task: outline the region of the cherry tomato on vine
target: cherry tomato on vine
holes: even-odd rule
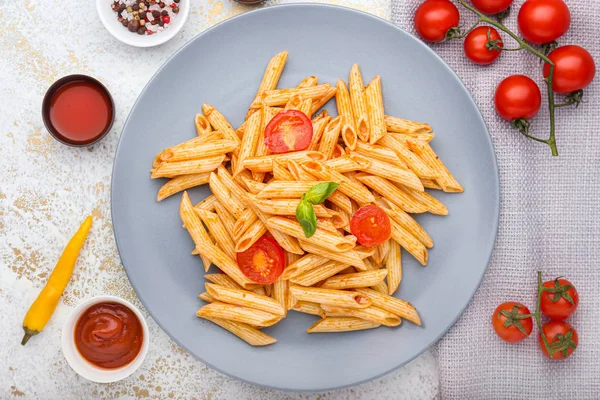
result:
[[[486,14],[497,14],[505,10],[512,4],[513,0],[471,0],[472,5],[480,11]]]
[[[467,57],[476,64],[485,65],[491,64],[493,62],[500,56],[501,51],[496,49],[488,49],[488,32],[489,34],[489,38],[496,43],[498,47],[503,47],[502,39],[497,30],[492,27],[485,26],[481,26],[472,30],[466,37],[464,43],[464,50]]]
[[[558,93],[565,94],[573,92],[584,88],[591,83],[595,76],[596,65],[590,53],[580,46],[572,45],[568,45],[557,48],[548,55],[549,59],[554,62],[555,66],[553,77],[553,90]],[[543,72],[545,77],[549,76],[550,64],[544,64]]]
[[[573,353],[577,347],[578,343],[578,336],[576,330],[569,324],[563,321],[555,321],[553,320],[543,325],[542,329],[550,347],[554,351],[552,357],[549,354],[544,344],[541,333],[538,336],[538,340],[542,351],[546,357],[556,360],[563,360],[569,358]]]
[[[543,282],[543,287],[550,290],[542,292],[540,308],[543,313],[554,320],[563,320],[569,317],[577,308],[579,301],[578,293],[574,286],[567,279],[558,278],[552,281]]]
[[[448,0],[427,0],[420,5],[416,11],[414,18],[415,27],[419,35],[424,39],[431,42],[440,42],[445,39],[448,32],[451,28],[458,27],[460,17],[459,12],[455,5]]]
[[[494,100],[496,109],[499,115],[503,118],[510,121],[517,119],[532,119],[537,113],[541,104],[541,95],[540,90],[536,83],[529,77],[522,75],[514,75],[506,78],[499,84],[496,90]]]
[[[524,39],[534,44],[546,44],[552,42],[560,37],[567,32],[570,26],[570,12],[568,7],[563,0],[527,0],[522,6],[518,15],[518,27]]]
[[[492,325],[497,335],[505,342],[514,343],[521,341],[530,335],[533,326],[532,317],[522,317],[530,313],[529,309],[520,303],[514,302],[505,302],[496,308],[492,316]]]

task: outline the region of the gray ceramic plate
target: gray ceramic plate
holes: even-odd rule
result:
[[[222,372],[246,381],[283,390],[318,391],[358,384],[383,375],[413,359],[438,340],[460,316],[480,283],[493,249],[499,214],[499,187],[494,152],[485,124],[469,93],[448,66],[420,41],[396,27],[376,17],[345,8],[321,5],[290,5],[265,8],[233,18],[201,34],[176,53],[155,75],[141,94],[126,123],[116,155],[112,184],[112,212],[116,240],[125,269],[140,299],[159,325],[180,345],[205,363]],[[279,87],[291,87],[308,75],[317,75],[322,82],[334,82],[342,76],[346,80],[352,63],[360,64],[366,81],[376,74],[382,75],[386,113],[431,123],[437,136],[432,145],[466,189],[461,195],[435,194],[449,207],[448,217],[425,215],[417,217],[435,241],[428,267],[422,268],[409,256],[404,257],[404,278],[397,296],[412,302],[420,312],[423,327],[405,323],[400,327],[339,334],[306,334],[305,330],[315,321],[315,317],[291,312],[287,319],[266,331],[278,339],[277,344],[264,348],[254,348],[216,326],[195,316],[202,302],[196,297],[204,288],[203,269],[199,258],[190,255],[193,245],[178,216],[180,194],[157,204],[156,195],[164,180],[149,180],[152,159],[162,149],[195,136],[193,118],[204,101],[213,104],[225,114],[235,127],[241,123],[269,58],[286,48],[290,56]],[[192,201],[199,201],[210,193],[207,187],[190,191]],[[157,113],[157,98],[169,111]]]

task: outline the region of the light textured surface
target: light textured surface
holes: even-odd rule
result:
[[[491,106],[495,86],[506,76],[523,73],[535,79],[545,93],[538,59],[525,52],[503,54],[496,63],[488,67],[478,67],[464,57],[461,41],[432,46],[458,74],[473,95],[489,126],[497,155],[501,184],[501,205],[500,228],[493,258],[483,282],[466,312],[437,346],[440,375],[440,394],[443,399],[567,399],[597,399],[600,392],[600,348],[598,344],[600,299],[598,257],[600,241],[600,215],[599,211],[600,169],[600,110],[598,103],[600,84],[598,77],[586,91],[587,102],[576,109],[561,109],[557,111],[557,133],[560,158],[552,158],[548,146],[527,140],[498,117]],[[506,345],[494,336],[489,317],[497,305],[508,300],[521,301],[533,311],[535,307],[536,283],[536,270],[544,270],[546,280],[564,274],[579,288],[580,306],[570,320],[579,333],[579,349],[568,361],[553,362],[544,358],[534,337],[516,345]],[[570,31],[558,41],[562,44],[578,44],[590,51],[597,62],[600,58],[597,42],[597,20],[600,16],[600,3],[596,0],[567,0],[572,18]],[[413,31],[412,17],[420,0],[393,0],[392,19],[402,28]],[[548,127],[548,112],[546,102],[534,122],[533,134],[546,138]],[[476,21],[472,14],[459,7],[463,16],[462,26],[469,26]],[[516,11],[505,21],[516,33]],[[512,7],[517,11],[523,1],[517,0]],[[517,47],[507,41],[506,47]]]
[[[148,357],[137,373],[122,382],[103,385],[90,383],[76,375],[67,364],[60,350],[60,331],[65,318],[73,307],[86,298],[102,294],[122,296],[140,306],[121,265],[114,242],[109,201],[112,162],[121,128],[136,97],[156,69],[178,48],[202,30],[233,15],[252,9],[226,0],[192,0],[192,10],[187,24],[176,38],[159,47],[145,50],[132,48],[118,42],[106,32],[97,17],[93,1],[79,2],[76,10],[57,1],[27,0],[23,2],[0,0],[0,17],[6,23],[0,34],[0,99],[0,148],[4,149],[0,163],[0,324],[0,398],[40,398],[49,399],[110,398],[280,399],[349,399],[360,398],[403,399],[432,399],[437,392],[438,378],[433,354],[429,352],[389,376],[354,388],[319,394],[295,394],[266,390],[231,379],[208,368],[176,346],[148,316],[152,340]],[[90,74],[104,82],[113,94],[117,110],[116,121],[111,133],[101,142],[91,148],[76,149],[63,146],[50,137],[43,127],[40,110],[43,95],[48,86],[59,77],[74,73]],[[88,212],[96,219],[82,252],[75,273],[55,314],[43,333],[31,340],[25,348],[20,346],[22,318],[43,285],[68,239]],[[322,1],[346,5],[389,18],[389,0]],[[156,98],[156,110],[169,119],[169,105]],[[267,5],[291,1],[269,1]]]

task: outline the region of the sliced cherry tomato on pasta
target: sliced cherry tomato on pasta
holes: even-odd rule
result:
[[[313,128],[312,123],[308,116],[302,112],[297,110],[287,110],[279,113],[266,125],[264,138],[266,146],[271,153],[284,153],[305,150],[309,145],[312,139],[313,133]]]
[[[253,281],[263,284],[272,284],[281,275],[284,269],[285,261],[285,256],[284,251],[280,245],[272,238],[265,236],[261,236],[253,245],[243,252],[237,253],[237,261],[241,272]]]
[[[351,232],[357,239],[360,244],[369,247],[373,247],[383,243],[389,239],[391,235],[391,224],[388,216],[383,209],[375,205],[368,205],[362,207],[355,212],[350,222],[350,228]]]

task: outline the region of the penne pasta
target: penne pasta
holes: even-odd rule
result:
[[[349,81],[350,95],[355,123],[355,127],[358,138],[363,142],[368,142],[370,129],[369,120],[369,115],[366,94],[360,69],[358,65],[354,64],[350,70]]]
[[[204,301],[208,303],[211,303],[215,301],[215,299],[211,297],[208,293],[205,292],[201,294],[197,297]]]
[[[202,110],[205,116],[208,120],[215,131],[219,131],[223,136],[223,138],[237,142],[238,144],[241,143],[240,139],[231,125],[221,112],[220,112],[210,104],[206,103],[202,105]]]
[[[266,185],[264,183],[255,181],[251,178],[246,177],[242,176],[241,179],[244,183],[250,193],[254,194],[258,193],[263,190]]]
[[[397,224],[392,224],[391,236],[393,240],[397,242],[420,262],[423,266],[427,265],[428,259],[428,253],[426,247],[419,241],[413,236]]]
[[[394,204],[403,210],[410,213],[423,213],[427,211],[427,207],[417,202],[396,186],[384,178],[378,176],[363,174],[356,175],[356,179],[385,197],[389,202]]]
[[[319,255],[325,258],[337,261],[346,264],[353,266],[362,271],[366,270],[366,267],[360,255],[355,251],[335,252],[305,240],[300,240],[300,244],[304,250],[308,253]]]
[[[325,314],[320,305],[316,303],[305,301],[296,301],[295,305],[291,309],[298,312],[319,316],[322,318],[325,318]]]
[[[363,171],[373,175],[379,176],[415,189],[420,191],[424,191],[424,187],[418,177],[410,170],[369,157],[371,165]]]
[[[372,145],[368,143],[359,142],[356,147],[356,152],[365,156],[368,157],[396,165],[400,165],[404,166],[405,164],[398,156],[394,150],[380,145]],[[378,143],[383,144],[381,140],[387,136],[383,136]]]
[[[272,290],[271,295],[273,300],[280,306],[284,313],[284,316],[287,312],[288,307],[289,289],[289,282],[286,280],[282,280],[281,276],[272,284]]]
[[[210,176],[209,185],[211,190],[213,194],[224,207],[233,215],[237,218],[239,218],[244,210],[244,204],[234,196],[231,195],[231,193],[223,183],[220,177],[213,172]]]
[[[399,316],[379,308],[373,306],[362,309],[356,309],[336,307],[325,304],[321,306],[327,318],[334,317],[353,317],[372,322],[373,323],[390,327],[395,327],[401,325],[401,320]]]
[[[416,154],[433,169],[437,172],[438,176],[436,181],[442,188],[445,192],[463,192],[464,188],[460,184],[452,175],[436,154],[428,143],[413,139],[408,139],[407,142],[412,151]]]
[[[348,264],[344,264],[337,261],[329,260],[322,265],[305,272],[296,275],[289,280],[296,284],[303,286],[311,286],[321,281],[331,277],[347,268],[348,268]]]
[[[375,286],[378,283],[384,280],[388,273],[387,269],[379,269],[381,270],[366,271],[341,275],[328,278],[321,286],[322,288],[333,289],[344,289]]]
[[[197,312],[197,317],[208,318],[216,318],[243,323],[253,326],[260,327],[265,327],[270,326],[276,323],[280,320],[279,316],[263,311],[240,306],[217,302],[213,302],[200,308]]]
[[[197,133],[197,135],[200,137],[209,133],[213,130],[208,120],[203,114],[199,113],[195,116],[194,122]]]
[[[333,153],[339,137],[343,123],[342,117],[338,116],[330,121],[324,129],[324,131],[322,134],[318,150],[323,155],[325,160],[332,158]]]
[[[211,141],[206,143],[202,143],[192,147],[176,147],[164,150],[160,155],[161,160],[164,162],[171,162],[204,158],[221,155],[237,150],[239,146],[239,143],[226,139],[222,139]]]
[[[276,160],[292,160],[297,161],[316,160],[321,161],[325,159],[325,157],[321,152],[315,151],[299,151],[295,152],[286,153],[250,158],[244,160],[244,166],[254,172],[272,172],[273,168],[273,162]]]
[[[302,88],[317,86],[318,82],[318,77],[314,76],[309,76],[305,78],[295,87],[299,89]]]
[[[196,204],[194,208],[196,208],[209,211],[214,211],[216,203],[218,203],[218,199],[213,195],[209,195],[209,196],[197,204]]]
[[[282,280],[288,280],[293,278],[297,275],[302,274],[324,264],[328,261],[325,257],[319,255],[313,254],[305,254],[304,256],[292,263],[288,264],[281,276]]]
[[[242,287],[235,282],[232,278],[225,274],[206,274],[204,276],[205,280],[217,285],[237,289],[242,289]]]
[[[328,289],[309,287],[304,287],[295,285],[290,287],[290,291],[295,298],[300,301],[307,301],[322,304],[326,304],[334,306],[338,306],[348,308],[365,308],[370,306],[372,302],[369,296],[360,294],[359,292]]]
[[[420,178],[435,178],[439,176],[437,172],[436,172],[425,163],[409,149],[406,143],[399,141],[389,134],[385,134],[380,140],[379,143],[394,151],[405,164],[411,170]]]
[[[370,203],[375,201],[374,197],[370,191],[361,184],[353,181],[336,171],[328,167],[324,164],[316,161],[304,161],[301,165],[306,171],[322,180],[339,182],[338,190],[350,198],[362,203]]]
[[[384,119],[387,131],[396,132],[406,134],[411,134],[432,133],[432,128],[428,124],[424,123],[420,123],[396,117],[386,115]]]
[[[381,86],[381,80],[379,76],[376,76],[367,86],[365,91],[366,95],[369,112],[369,117],[370,131],[369,140],[370,144],[374,144],[385,135],[386,131],[385,118]]]
[[[313,100],[313,104],[311,112],[311,115],[316,113],[322,107],[334,97],[336,93],[336,88],[330,85],[324,95],[318,98],[314,98]]]
[[[180,204],[180,217],[183,223],[183,227],[187,230],[196,247],[200,244],[205,242],[211,244],[213,243],[194,210],[188,195],[187,192],[184,192]],[[200,257],[204,266],[205,273],[210,267],[212,259],[205,253],[200,253]]]
[[[254,104],[258,102],[266,91],[275,89],[283,71],[288,55],[288,51],[283,51],[272,57],[267,66],[253,102],[248,113],[247,118],[253,111],[253,105],[255,110],[259,106]]]
[[[219,218],[215,213],[199,209],[195,209],[196,213],[204,223],[220,248],[230,257],[234,260],[236,258],[235,245],[232,239]]]
[[[300,202],[300,199],[279,199],[273,200],[259,199],[255,198],[253,202],[256,207],[265,213],[270,214],[296,216],[296,210]],[[319,217],[329,218],[333,215],[332,211],[321,205],[314,205],[313,208],[316,216]]]
[[[212,262],[244,289],[252,289],[262,286],[252,281],[243,274],[235,261],[228,256],[218,247],[209,242],[203,241],[197,243],[197,248],[200,254],[209,254]]]
[[[268,216],[266,215],[252,204],[252,197],[248,204],[253,210],[256,214],[260,221],[266,226],[268,231],[283,249],[291,253],[298,254],[302,255],[304,252],[300,246],[299,242],[296,238],[278,230],[269,227],[267,223],[268,221]]]
[[[260,295],[250,291],[235,288],[231,288],[210,283],[206,283],[205,285],[207,293],[213,298],[223,303],[236,305],[263,311],[276,315],[285,316],[285,308],[277,301],[264,295]]]
[[[292,96],[298,95],[304,98],[318,99],[328,94],[330,89],[331,85],[327,84],[320,84],[312,87],[272,90],[266,90],[261,98],[264,103],[270,106],[281,106],[286,105]]]
[[[341,116],[342,125],[340,134],[346,145],[348,147],[352,150],[356,148],[357,137],[353,112],[349,93],[346,84],[343,80],[339,79],[337,82],[336,101],[338,115]]]
[[[388,292],[389,295],[393,295],[397,291],[399,286],[402,279],[402,267],[401,252],[400,245],[396,242],[394,240],[390,240],[390,247],[389,254],[386,266],[388,272],[387,276]]]
[[[255,157],[259,157],[261,156],[268,155],[269,153],[264,140],[264,134],[266,127],[275,115],[280,112],[280,109],[271,107],[264,105],[264,112],[262,120],[262,124],[258,140],[254,154]],[[263,182],[266,173],[258,172],[252,172],[252,178],[259,182]]]
[[[320,115],[316,117],[312,120],[313,128],[313,135],[311,141],[307,150],[318,150],[320,143],[321,138],[324,131],[327,126],[332,119],[332,117],[328,115],[325,109]]]
[[[311,326],[306,333],[342,332],[349,331],[353,331],[377,328],[380,324],[354,317],[327,317],[320,320]]]
[[[426,207],[428,212],[438,215],[448,215],[448,210],[446,206],[434,197],[427,192],[423,192],[417,191],[411,188],[405,187],[400,186],[399,189],[403,191],[410,196],[416,201]]]
[[[152,172],[151,177],[152,179],[164,177],[169,178],[174,178],[183,175],[198,174],[210,172],[216,169],[225,159],[225,155],[218,155],[209,157],[191,160],[187,160],[171,162],[165,162],[161,164],[156,168],[151,171]]]
[[[247,230],[240,236],[235,246],[235,251],[239,253],[245,251],[251,246],[267,232],[266,226],[258,218],[253,224],[249,226]]]
[[[240,174],[245,167],[244,162],[247,159],[255,156],[256,149],[261,135],[261,127],[264,108],[260,108],[250,116],[241,142],[240,149],[237,155],[237,163],[233,173],[234,177]]]
[[[368,296],[372,299],[372,303],[374,307],[377,307],[397,315],[402,318],[421,326],[421,321],[417,312],[411,303],[396,298],[388,295],[379,293],[372,289],[355,289],[356,292],[362,293]]]
[[[273,163],[273,172],[272,172],[274,180],[285,181],[293,181],[294,177],[284,165],[284,162],[277,160],[276,159]]]
[[[212,322],[237,336],[252,346],[264,346],[276,343],[277,340],[255,328],[243,323],[228,320],[224,319],[204,316],[201,317]]]
[[[390,218],[400,226],[411,235],[421,242],[424,246],[428,248],[432,248],[434,244],[432,239],[418,222],[417,222],[409,215],[403,211],[398,209],[384,209]]]
[[[237,241],[243,233],[247,231],[249,227],[255,223],[258,219],[258,217],[252,208],[248,207],[242,213],[235,223],[233,227],[233,239]]]
[[[172,195],[187,189],[205,184],[209,182],[210,173],[204,173],[185,175],[178,176],[170,180],[161,187],[158,193],[157,197],[157,201],[161,201],[171,196]]]
[[[233,228],[236,221],[234,216],[223,206],[217,201],[214,205],[217,214],[222,223],[230,237],[232,238],[234,237],[233,232]]]
[[[314,186],[322,182],[320,181],[299,181],[293,180],[289,181],[277,180],[266,185],[263,190],[256,195],[257,199],[296,198],[300,198],[303,194],[307,192]]]

